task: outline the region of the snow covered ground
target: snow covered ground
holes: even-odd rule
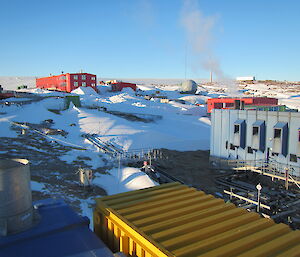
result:
[[[18,77],[2,76],[0,76],[0,85],[6,90],[15,90],[19,87],[17,86],[26,85],[27,85],[28,88],[34,88],[35,86],[35,77],[26,77],[22,76]]]
[[[141,95],[137,95],[130,89],[115,93],[109,92],[108,87],[101,86],[99,95],[90,88],[80,88],[71,93],[80,97],[82,107],[78,108],[72,105],[65,111],[63,93],[37,89],[22,90],[42,97],[38,101],[30,102],[30,98],[9,98],[0,102],[0,138],[4,139],[0,151],[1,156],[21,157],[30,159],[32,171],[32,192],[50,197],[62,197],[79,208],[82,214],[91,217],[95,193],[87,196],[84,190],[78,188],[78,175],[74,175],[77,170],[72,170],[82,165],[94,170],[93,185],[104,189],[108,195],[153,186],[158,184],[137,168],[127,167],[123,160],[119,166],[118,162],[100,151],[82,135],[89,134],[96,134],[104,142],[112,144],[124,151],[138,151],[138,149],[155,149],[164,148],[184,151],[188,150],[209,149],[210,120],[206,117],[202,117],[206,114],[205,106],[196,106],[192,103],[183,104],[173,101],[169,103],[160,103],[160,98],[149,100],[144,99],[145,94],[155,93],[159,90],[160,94],[175,100],[183,96],[176,91],[177,87],[173,86],[158,88],[151,85],[144,85],[145,92],[140,91]],[[27,125],[38,129],[22,135],[20,130],[15,124]],[[51,120],[51,129],[64,132],[56,134],[41,134],[49,129],[42,126]],[[21,80],[6,79],[5,83],[12,83],[4,89],[14,89]],[[55,151],[57,146],[59,150],[51,157],[48,153]],[[33,157],[37,151],[40,157],[41,161]],[[41,136],[50,144],[48,145],[41,141]],[[49,158],[49,167],[44,168],[47,163],[46,158]],[[26,151],[18,153],[19,147]],[[16,144],[20,141],[26,143]],[[24,85],[29,80],[25,80]],[[7,147],[10,143],[12,147]],[[59,162],[59,166],[54,164]]]
[[[38,134],[46,139],[53,147],[37,149],[38,145],[32,141],[37,140],[42,144],[41,139],[33,138],[26,142],[27,150],[38,151],[43,157],[43,152],[59,150],[53,158],[70,169],[83,165],[94,170],[93,184],[98,186],[105,190],[107,194],[112,194],[154,186],[156,183],[138,169],[126,166],[123,162],[119,166],[118,161],[101,152],[82,135],[89,134],[94,134],[105,143],[110,144],[124,151],[134,151],[138,149],[158,149],[163,148],[181,151],[202,150],[209,150],[210,138],[210,120],[206,115],[206,109],[205,102],[207,98],[232,95],[247,96],[267,96],[279,98],[279,104],[285,104],[291,108],[300,109],[300,86],[294,85],[288,87],[284,85],[259,83],[238,86],[234,89],[230,85],[230,92],[223,83],[205,84],[199,89],[202,95],[183,95],[179,93],[178,81],[172,81],[168,83],[159,83],[153,80],[139,81],[140,90],[136,93],[130,89],[119,92],[110,92],[107,86],[99,86],[99,94],[90,88],[82,88],[76,89],[71,93],[80,97],[82,107],[78,108],[70,104],[70,109],[64,110],[64,93],[54,92],[38,89],[31,89],[23,90],[42,97],[37,101],[29,103],[27,98],[12,98],[0,101],[0,138],[12,143],[10,150],[0,149],[0,156],[15,156],[19,146],[13,147],[14,140],[26,140],[14,126],[15,122],[37,126],[42,126],[48,120],[52,121],[52,129],[64,132],[52,135]],[[68,178],[72,186],[76,189],[77,184],[71,183],[78,178],[72,172],[65,174],[63,168],[55,167],[49,174],[33,171],[35,179],[31,184],[33,191],[40,192],[52,196],[55,191],[46,177],[51,176],[55,179]],[[66,189],[62,195],[67,199],[77,199],[76,203],[83,214],[91,217],[91,211],[94,197],[90,195],[82,197],[78,194],[71,193]],[[14,89],[21,84],[34,87],[34,78],[23,78],[0,77],[0,83],[6,89]],[[32,168],[41,166],[37,160],[32,160]],[[171,100],[167,103],[161,103],[160,99],[165,97]],[[156,96],[149,100],[144,99],[146,95]],[[23,153],[22,158],[32,158]],[[11,105],[3,104],[10,101]],[[67,148],[61,150],[61,145]]]

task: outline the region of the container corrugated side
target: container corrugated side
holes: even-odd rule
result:
[[[170,183],[154,187],[105,197],[98,198],[94,215],[94,231],[110,248],[113,252],[122,251],[128,256],[238,256],[274,256],[278,254],[300,254],[300,231],[291,231],[287,225],[281,224],[276,224],[270,219],[261,218],[258,214],[234,206],[203,192],[178,183]]]

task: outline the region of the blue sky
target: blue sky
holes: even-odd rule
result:
[[[204,67],[203,63],[207,57],[212,55],[222,74],[227,77],[254,75],[257,79],[300,80],[300,30],[300,2],[296,0],[281,1],[277,0],[268,1],[214,0],[191,1],[185,0],[88,0],[84,1],[70,0],[26,0],[5,0],[0,2],[0,76],[44,76],[62,72],[76,72],[80,70],[96,74],[101,77],[132,78],[185,78],[208,78],[210,68]],[[200,52],[193,49],[194,41],[193,35],[188,35],[182,20],[194,12],[202,19],[197,24],[201,26],[211,20],[208,31],[199,35],[198,40],[205,42],[205,47]],[[198,32],[200,28],[192,28]]]

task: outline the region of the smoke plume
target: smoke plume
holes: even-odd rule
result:
[[[220,79],[224,79],[224,73],[223,73],[218,60],[215,55],[213,49],[214,38],[213,34],[213,30],[218,20],[218,15],[209,16],[205,16],[200,9],[197,1],[193,0],[184,0],[181,15],[181,23],[186,33],[188,47],[191,51],[193,55],[196,60],[196,65],[197,65],[210,72],[212,72]]]
[[[185,31],[187,39],[187,43],[188,47],[192,54],[193,61],[195,61],[194,65],[197,69],[201,68],[209,72],[213,73],[214,77],[217,77],[219,81],[225,82],[226,86],[231,94],[237,94],[237,90],[235,82],[230,78],[226,76],[221,68],[219,61],[214,52],[214,46],[215,40],[213,32],[220,16],[217,15],[205,16],[198,5],[198,1],[194,0],[183,0],[183,6],[181,14],[181,23]]]

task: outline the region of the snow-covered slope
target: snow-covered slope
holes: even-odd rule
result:
[[[17,86],[26,85],[29,87],[27,88],[32,88],[36,87],[36,77],[14,77],[4,76],[0,76],[0,85],[6,90],[15,90],[19,87]]]
[[[50,143],[71,147],[58,156],[58,160],[71,166],[83,163],[93,169],[103,171],[95,173],[93,183],[104,189],[111,194],[149,187],[157,184],[138,169],[124,166],[101,152],[83,136],[87,134],[94,134],[104,142],[111,144],[125,151],[132,151],[138,149],[155,149],[164,148],[182,151],[195,150],[209,150],[210,141],[210,120],[206,115],[206,109],[205,100],[211,97],[230,96],[233,91],[240,96],[262,96],[279,97],[279,104],[285,104],[290,107],[300,109],[300,88],[295,85],[291,86],[283,85],[269,85],[261,83],[246,85],[237,85],[236,90],[228,89],[224,83],[203,84],[203,95],[180,95],[178,84],[151,84],[155,81],[139,81],[140,92],[135,92],[129,89],[119,92],[110,92],[110,86],[99,86],[100,94],[89,88],[78,88],[71,93],[80,97],[82,108],[77,108],[71,104],[68,110],[64,110],[64,93],[33,88],[26,91],[43,97],[38,101],[29,103],[25,98],[13,98],[0,101],[0,137],[12,139],[11,151],[17,151],[13,142],[22,137],[18,131],[12,127],[12,122],[20,122],[36,124],[40,124],[47,120],[52,120],[54,128],[65,132],[65,134],[49,135],[43,135]],[[6,89],[14,89],[18,86],[24,84],[34,86],[35,78],[23,78],[0,77],[0,83]],[[83,214],[91,217],[92,196],[86,199],[84,195],[79,197],[71,193],[65,193],[64,197],[78,201]],[[39,182],[32,181],[33,190],[52,195],[47,178],[59,176],[54,171],[48,174],[43,174],[46,179]],[[169,103],[161,103],[160,99],[165,97],[169,99]],[[146,95],[157,96],[149,100],[144,99]],[[47,157],[47,150],[39,149],[40,153],[44,151]],[[28,145],[28,149],[34,149],[34,145]],[[1,154],[6,153],[0,149]],[[33,135],[32,141],[36,140]]]

